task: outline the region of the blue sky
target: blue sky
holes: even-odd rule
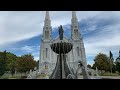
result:
[[[44,21],[45,15],[45,11],[0,11],[0,51],[2,51],[6,50],[15,54],[19,56],[25,54],[32,53],[37,61],[39,58],[40,43],[41,37],[43,30]],[[83,37],[84,43],[85,48],[86,52],[87,63],[92,65],[94,62],[93,60],[96,55],[97,54],[101,52],[106,54],[109,55],[109,51],[111,50],[115,59],[118,55],[118,51],[120,50],[120,11],[77,11],[77,16],[79,21],[80,31]],[[52,31],[53,38],[57,37],[58,33],[58,31],[57,30],[59,25],[63,25],[64,31],[65,29],[64,35],[68,37],[70,37],[71,33],[71,26],[70,28],[71,20],[71,16],[72,16],[70,11],[50,11],[50,15],[52,27],[53,33]]]

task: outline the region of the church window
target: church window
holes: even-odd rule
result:
[[[44,54],[45,56],[44,49],[43,51],[43,61],[45,59]]]
[[[46,48],[46,57],[47,59],[48,49],[48,48]]]
[[[78,30],[76,29],[75,28],[74,33],[75,37],[78,37]]]
[[[46,31],[48,28],[49,27],[46,27]]]
[[[79,56],[80,55],[79,51],[79,47],[77,47],[77,55]]]
[[[49,39],[49,31],[45,31],[45,39]]]
[[[77,28],[77,26],[74,27]]]

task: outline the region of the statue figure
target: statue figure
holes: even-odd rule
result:
[[[59,36],[60,40],[63,40],[63,31],[64,33],[62,26],[63,25],[60,25],[59,30]]]
[[[38,70],[37,69],[37,67],[34,67],[34,71]]]
[[[85,71],[85,67],[82,61],[79,61],[78,64],[79,68],[83,69],[82,70],[84,80],[85,79],[89,79],[90,78],[88,73],[86,69]]]

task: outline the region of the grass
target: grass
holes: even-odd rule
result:
[[[16,74],[12,77],[10,73],[6,73],[1,77],[0,78],[1,79],[21,79],[21,74]]]
[[[0,77],[0,79],[8,79],[9,78],[9,74],[6,73]]]
[[[115,73],[106,72],[102,74],[99,76],[120,76],[120,74],[116,73]]]
[[[48,75],[44,74],[40,74],[36,77],[39,79],[43,79]]]
[[[1,79],[21,79],[21,76],[12,76],[14,77],[10,76],[12,77],[6,77],[0,78]]]

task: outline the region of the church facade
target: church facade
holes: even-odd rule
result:
[[[50,74],[51,74],[55,67],[57,59],[57,54],[52,51],[50,46],[52,42],[57,42],[59,39],[59,37],[58,37],[54,39],[52,37],[52,29],[51,22],[50,18],[49,11],[46,11],[45,19],[44,22],[43,33],[41,41],[40,50],[39,68],[39,72],[42,73],[46,71]],[[82,36],[80,31],[79,24],[76,14],[76,12],[74,11],[72,11],[71,28],[71,38],[67,38],[65,35],[63,38],[63,40],[68,42],[68,41],[72,43],[73,44],[73,48],[67,55],[67,62],[70,68],[71,68],[75,73],[78,67],[78,62],[81,61],[82,61],[86,68],[87,70],[87,66],[86,57],[85,50]]]

